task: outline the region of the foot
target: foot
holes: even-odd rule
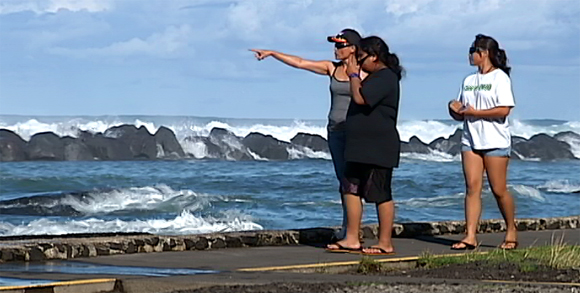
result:
[[[517,230],[513,229],[506,231],[506,235],[503,242],[499,247],[499,248],[507,250],[516,249],[518,245],[517,236]]]
[[[361,249],[363,254],[372,255],[391,255],[395,254],[395,251],[393,246],[372,246],[370,247]]]
[[[455,243],[451,246],[451,249],[456,250],[467,250],[467,249],[471,250],[476,248],[477,246],[477,241],[475,238],[467,237],[460,241]]]
[[[343,252],[360,251],[362,247],[360,243],[349,243],[345,240],[341,240],[334,243],[330,244],[327,245],[326,250],[332,252]]]

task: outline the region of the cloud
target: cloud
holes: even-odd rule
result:
[[[97,48],[82,48],[76,49],[57,47],[49,49],[49,52],[59,55],[78,57],[107,56],[119,56],[144,55],[162,57],[175,57],[181,54],[186,53],[191,54],[195,50],[190,46],[193,39],[193,31],[189,25],[182,25],[177,27],[173,26],[169,26],[162,33],[154,33],[146,38],[134,38],[124,41],[111,44],[105,47]]]
[[[31,11],[37,14],[50,13],[54,13],[60,10],[78,11],[99,12],[109,10],[113,8],[113,0],[37,0],[33,1],[19,0],[0,0],[0,14],[5,14],[29,11]]]

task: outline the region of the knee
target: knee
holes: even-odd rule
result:
[[[468,182],[466,186],[466,196],[473,197],[479,197],[481,194],[482,187],[481,183],[475,182]]]
[[[506,196],[509,196],[509,193],[507,189],[507,186],[503,186],[501,187],[492,187],[491,190],[493,194],[496,198],[502,198]]]

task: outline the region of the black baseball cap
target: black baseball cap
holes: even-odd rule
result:
[[[358,46],[359,43],[362,38],[358,32],[352,29],[344,29],[338,34],[334,36],[328,36],[327,38],[328,42],[337,43],[345,43]]]

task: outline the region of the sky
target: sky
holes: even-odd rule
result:
[[[580,1],[576,0],[279,0],[186,0],[0,0],[0,114],[35,115],[176,115],[211,117],[249,118],[326,119],[330,98],[327,77],[288,67],[273,59],[257,61],[248,48],[271,49],[313,60],[333,60],[333,46],[326,41],[326,36],[336,34],[344,28],[354,28],[365,36],[376,35],[382,37],[399,57],[407,72],[403,81],[399,117],[403,119],[447,119],[447,101],[456,97],[463,78],[476,69],[468,64],[468,49],[476,34],[483,33],[495,37],[506,51],[512,67],[512,83],[517,106],[511,115],[518,119],[547,119],[580,120]]]

